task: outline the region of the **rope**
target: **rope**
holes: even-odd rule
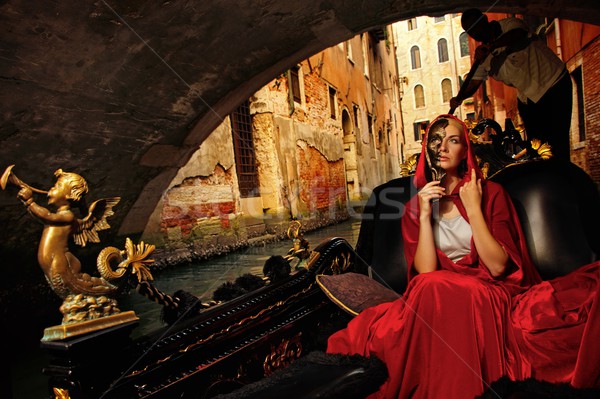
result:
[[[135,288],[138,293],[157,303],[170,308],[177,309],[180,303],[180,299],[164,293],[147,281],[140,281]]]

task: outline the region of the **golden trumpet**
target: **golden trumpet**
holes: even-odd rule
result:
[[[34,192],[42,194],[47,194],[48,192],[31,186],[25,183],[16,176],[12,171],[12,170],[15,165],[9,165],[6,169],[0,178],[0,187],[4,190],[9,182],[19,187],[24,188],[28,188]]]

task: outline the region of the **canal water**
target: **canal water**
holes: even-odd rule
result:
[[[246,273],[261,275],[264,262],[272,255],[286,255],[293,243],[288,239],[250,247],[204,261],[167,269],[154,274],[154,285],[165,293],[171,294],[181,289],[189,292],[200,298],[204,302],[210,300],[214,290],[227,281],[234,281],[237,277]],[[42,369],[48,360],[47,354],[41,350],[34,350],[23,354],[11,368],[13,399],[33,399],[48,398],[47,378],[42,374]],[[119,299],[120,310],[134,310],[140,321],[133,333],[133,337],[144,335],[165,325],[160,322],[161,306],[132,291],[130,295]],[[312,249],[325,239],[332,237],[344,237],[354,247],[357,241],[360,224],[360,219],[350,219],[344,222],[304,234]]]

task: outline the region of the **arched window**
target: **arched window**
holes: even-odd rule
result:
[[[411,55],[411,65],[413,70],[421,68],[420,50],[418,46],[413,46],[410,51]]]
[[[342,111],[342,129],[344,136],[348,136],[352,134],[353,133],[352,122],[349,114],[347,110],[345,109],[343,110]]]
[[[424,108],[425,106],[425,101],[424,90],[422,85],[417,85],[414,87],[415,107],[418,108]]]
[[[452,84],[450,79],[446,78],[444,79],[443,79],[441,83],[442,97],[442,101],[445,103],[449,102],[449,101],[452,97]]]
[[[448,49],[447,40],[443,38],[439,40],[437,44],[438,48],[438,59],[440,63],[449,61],[448,53]]]
[[[466,32],[462,32],[459,36],[460,53],[461,57],[465,57],[469,55],[470,54],[468,42],[468,36]]]

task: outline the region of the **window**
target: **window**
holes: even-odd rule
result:
[[[290,88],[294,102],[302,103],[300,88],[299,74],[300,68],[296,66],[290,69]]]
[[[581,65],[572,71],[572,77],[575,83],[574,88],[576,91],[576,99],[577,103],[573,105],[577,115],[579,135],[578,136],[578,141],[582,142],[586,140],[585,120],[584,107],[583,79]]]
[[[460,54],[461,57],[465,57],[469,55],[470,54],[468,42],[468,36],[466,32],[462,32],[459,36]]]
[[[438,59],[440,63],[449,61],[447,39],[443,38],[439,40],[437,44],[438,48]]]
[[[411,65],[413,70],[421,68],[420,50],[418,46],[413,46],[410,51],[411,55]]]
[[[445,16],[440,16],[442,17],[435,17],[434,19],[434,23],[439,23],[445,21]]]
[[[352,121],[351,120],[350,115],[347,109],[343,109],[341,113],[342,127],[342,129],[344,136],[348,136],[352,135],[353,131]]]
[[[354,122],[354,126],[358,129],[358,128],[360,125],[359,120],[360,114],[360,110],[358,105],[354,104],[353,105]]]
[[[424,90],[422,85],[417,85],[414,87],[415,107],[417,108],[421,108],[425,107],[425,101]]]
[[[444,79],[443,79],[441,83],[442,97],[442,102],[445,103],[449,102],[452,97],[452,84],[450,79],[446,78]]]
[[[416,18],[412,18],[408,20],[407,19],[407,23],[408,31],[411,31],[417,29],[417,22]]]
[[[234,111],[230,116],[235,155],[236,169],[240,194],[242,198],[255,197],[259,195],[259,188],[252,129],[252,119],[249,108],[249,102],[247,99],[243,104]]]
[[[337,105],[336,96],[336,91],[334,87],[329,86],[329,99],[330,111],[330,115],[332,119],[336,119],[336,109]]]
[[[368,46],[369,48],[368,41],[368,35],[364,34],[361,34],[362,51],[363,57],[363,65],[364,75],[369,78],[369,55]]]
[[[421,141],[429,124],[429,121],[421,121],[413,124],[414,132],[414,140],[417,141]]]
[[[347,41],[345,44],[346,48],[346,54],[349,61],[353,62],[353,57],[351,41]]]

